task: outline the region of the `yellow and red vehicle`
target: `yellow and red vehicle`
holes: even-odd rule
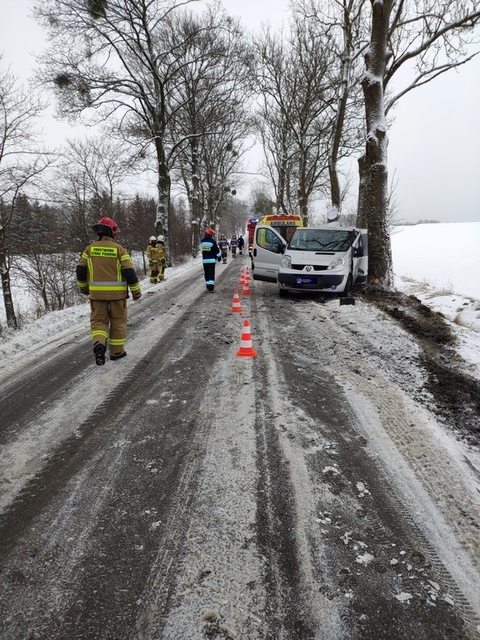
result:
[[[258,217],[248,219],[247,224],[248,247],[248,253],[251,258],[252,253],[254,234],[256,225],[261,218]]]
[[[294,214],[273,214],[249,219],[247,223],[248,241],[249,254],[252,260],[252,268],[253,266],[253,252],[252,254],[255,229],[257,224],[272,226],[282,237],[287,242],[289,241],[294,231],[298,227],[303,227],[303,221],[302,216]]]

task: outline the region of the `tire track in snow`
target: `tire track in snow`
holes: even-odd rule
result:
[[[331,360],[330,368],[343,383],[348,395],[353,395],[352,410],[360,415],[359,422],[368,437],[369,445],[390,477],[392,495],[396,494],[399,508],[423,533],[424,549],[430,549],[429,558],[444,581],[444,591],[453,593],[472,631],[480,622],[480,610],[479,593],[472,592],[469,585],[480,584],[480,504],[477,496],[471,494],[471,475],[462,468],[442,441],[441,433],[434,427],[424,409],[408,397],[399,386],[392,384],[361,341],[361,332],[352,321],[353,312],[348,314],[334,313],[322,313],[323,322],[337,333],[336,358]],[[371,407],[375,407],[378,423],[371,425]],[[348,348],[352,343],[352,332],[355,336],[355,349]]]

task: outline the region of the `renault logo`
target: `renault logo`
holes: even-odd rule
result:
[[[312,266],[308,265],[307,267],[306,265],[306,271],[309,272],[312,270]]]

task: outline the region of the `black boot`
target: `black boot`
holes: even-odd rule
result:
[[[117,354],[110,355],[110,360],[116,360],[121,359],[127,356],[127,352],[126,351],[122,351],[119,353],[115,353]]]
[[[105,353],[106,349],[104,345],[100,344],[98,344],[94,347],[95,361],[97,365],[104,365],[105,363]]]

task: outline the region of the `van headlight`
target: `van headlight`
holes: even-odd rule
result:
[[[345,262],[344,258],[336,258],[331,262],[327,268],[328,269],[335,269],[344,265],[346,263]]]
[[[282,256],[281,265],[284,268],[290,269],[291,267],[291,257],[287,255]]]

